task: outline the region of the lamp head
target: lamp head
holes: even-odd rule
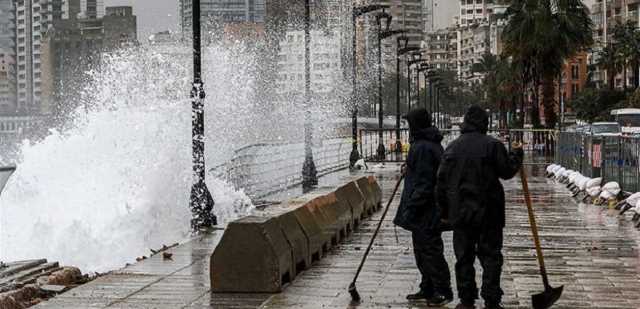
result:
[[[401,35],[397,37],[397,39],[398,47],[404,49],[408,48],[408,44],[409,40],[407,36],[405,35]]]

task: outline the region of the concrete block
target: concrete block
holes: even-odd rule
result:
[[[324,252],[328,251],[330,245],[332,234],[325,234],[325,232],[319,224],[317,219],[310,209],[303,204],[295,203],[289,203],[288,207],[291,209],[291,212],[295,217],[307,240],[310,259],[310,263],[317,261],[321,258]]]
[[[309,247],[310,242],[292,208],[286,206],[288,205],[273,205],[264,209],[253,213],[257,216],[269,217],[276,218],[285,237],[292,249],[294,267],[296,275],[311,265],[311,255]]]
[[[382,199],[383,195],[382,190],[375,176],[369,176],[368,179],[369,183],[369,187],[373,194],[375,203],[376,203],[378,211],[382,206]]]
[[[351,209],[352,217],[352,226],[354,227],[358,226],[360,222],[364,217],[365,198],[355,182],[348,182],[348,183],[338,188],[335,192],[339,200],[347,201]]]
[[[375,200],[374,193],[367,177],[362,177],[358,179],[357,178],[356,182],[363,195],[365,199],[365,203],[364,210],[366,216],[371,216],[377,208],[377,204]]]
[[[213,292],[218,293],[243,292],[262,293],[277,293],[282,291],[282,286],[293,280],[295,273],[293,258],[293,251],[284,234],[277,218],[267,217],[249,216],[229,223],[224,233],[210,260],[210,277]]]

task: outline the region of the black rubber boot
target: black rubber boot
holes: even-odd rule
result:
[[[451,295],[447,295],[447,296],[437,293],[434,296],[430,297],[427,301],[427,305],[430,307],[441,307],[453,301],[453,297]]]

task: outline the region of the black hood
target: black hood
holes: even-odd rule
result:
[[[418,108],[409,112],[409,113],[403,117],[408,121],[410,131],[413,133],[432,126],[431,123],[432,122],[431,117],[429,113],[426,109],[422,108]]]
[[[421,140],[425,140],[433,142],[440,144],[443,139],[443,136],[437,127],[431,126],[431,127],[420,129],[416,131],[412,131],[411,133],[411,137],[412,141]]]
[[[461,129],[462,133],[478,132],[484,134],[488,132],[489,118],[487,112],[478,106],[477,105],[473,105],[469,108],[464,116],[464,120]]]

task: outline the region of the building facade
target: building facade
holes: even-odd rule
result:
[[[444,70],[453,71],[457,70],[457,59],[458,55],[457,50],[458,46],[457,41],[457,31],[453,28],[448,28],[427,32],[425,35],[425,40],[423,46],[425,57],[435,70]]]
[[[340,35],[336,32],[328,33],[324,31],[311,31],[311,90],[313,97],[319,100],[336,100],[335,89],[336,85],[341,85],[343,78]],[[288,97],[300,97],[304,94],[305,84],[304,31],[289,31],[280,43],[280,50],[278,56],[278,72],[277,91],[278,95]]]
[[[613,30],[617,24],[621,24],[630,21],[636,23],[640,28],[640,0],[596,0],[591,9],[591,16],[594,23],[594,37],[595,45],[590,56],[590,64],[594,65],[598,62],[598,54],[604,47],[613,44]],[[592,81],[601,87],[607,82],[607,73],[595,65],[596,70],[593,72]],[[624,74],[618,74],[615,78],[615,87],[622,88],[625,82],[629,85],[633,83],[631,79],[635,74],[628,72],[627,76],[629,80],[624,81]]]
[[[211,26],[217,25],[222,26],[227,23],[265,23],[266,0],[201,0],[201,15],[203,24]],[[192,1],[186,0],[180,0],[179,5],[179,9],[181,16],[182,31],[185,34],[191,31],[192,19]]]
[[[15,61],[15,11],[13,5],[13,0],[0,0],[0,115],[5,114],[14,113],[16,109],[16,95],[15,84],[16,86]]]
[[[52,113],[56,115],[65,114],[76,107],[74,103],[80,96],[88,79],[87,72],[100,65],[102,53],[111,51],[137,43],[137,21],[131,7],[107,7],[102,18],[73,18],[56,20],[43,38],[41,46],[41,64],[42,80],[41,84],[42,100],[42,112],[47,113]],[[77,16],[83,17],[82,13]]]

